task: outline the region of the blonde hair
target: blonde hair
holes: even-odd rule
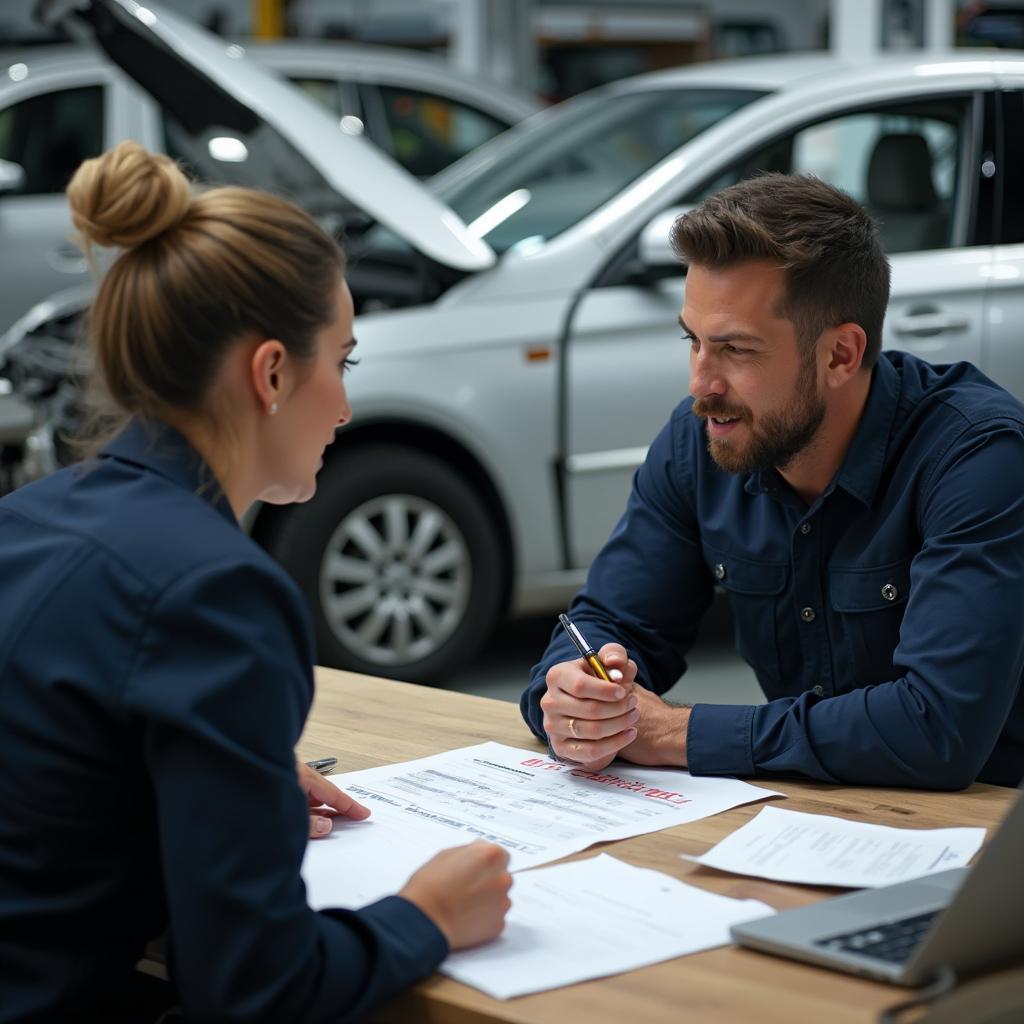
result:
[[[334,319],[336,290],[344,270],[344,256],[335,241],[300,207],[282,198],[252,189],[225,186],[194,195],[184,172],[166,156],[151,153],[134,141],[127,141],[79,166],[66,189],[72,216],[83,247],[91,259],[93,245],[123,249],[101,281],[88,316],[88,339],[93,359],[93,400],[120,419],[135,415],[160,417],[177,410],[211,416],[210,386],[230,346],[244,337],[277,338],[294,357],[305,360],[315,354],[315,334]]]

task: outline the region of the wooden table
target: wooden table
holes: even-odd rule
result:
[[[865,1024],[906,996],[906,990],[730,946],[675,959],[637,971],[501,1002],[437,974],[373,1018],[381,1022],[436,1022],[440,1024],[566,1024],[610,1022],[636,1024],[743,1024],[748,1021],[760,1024]],[[319,668],[317,699],[299,750],[303,758],[336,755],[340,772],[403,761],[488,740],[539,751],[545,749],[530,735],[514,704]],[[896,789],[877,789],[772,780],[770,787],[786,793],[785,808],[897,826],[924,828],[957,825],[997,826],[1017,793],[1012,790],[978,784],[955,794]],[[764,803],[757,803],[656,833],[594,847],[575,857],[590,856],[598,848],[636,865],[656,869],[706,889],[732,897],[759,899],[778,909],[809,903],[839,890],[774,883],[725,874],[680,860],[679,853],[700,854],[755,815]]]

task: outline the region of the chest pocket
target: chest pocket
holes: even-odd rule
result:
[[[761,563],[735,558],[705,546],[705,558],[716,581],[727,592],[733,613],[737,651],[753,669],[766,692],[775,692],[781,678],[779,650],[780,605],[789,575],[789,565],[776,563]]]
[[[840,689],[844,689],[842,681],[847,680],[853,685],[884,682],[898,675],[893,659],[910,590],[910,559],[873,568],[829,569],[830,601],[836,615],[839,636],[835,638],[833,650],[835,678]]]

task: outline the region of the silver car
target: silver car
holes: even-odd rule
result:
[[[150,148],[182,157],[179,122],[104,56],[89,47],[67,45],[0,53],[0,331],[52,292],[88,281],[88,269],[79,249],[69,242],[71,227],[62,190],[77,164],[130,136]],[[259,62],[295,82],[332,112],[341,131],[369,139],[418,177],[429,176],[540,108],[536,102],[457,74],[438,58],[379,47],[326,43],[280,42],[246,46]]]
[[[685,279],[666,242],[675,213],[716,189],[762,169],[815,173],[846,188],[877,215],[893,266],[893,289],[884,342],[941,362],[967,358],[1024,398],[1024,356],[1018,326],[1024,312],[1024,194],[1018,189],[1024,157],[1024,60],[975,54],[894,59],[849,69],[828,56],[708,65],[625,80],[538,115],[475,151],[431,181],[429,191],[378,168],[365,174],[360,153],[326,155],[309,111],[195,31],[162,14],[146,30],[159,33],[182,59],[230,89],[232,98],[300,149],[284,168],[315,160],[330,186],[366,208],[378,224],[361,239],[351,270],[352,285],[365,298],[356,329],[364,359],[349,385],[355,416],[326,461],[316,497],[304,506],[252,509],[248,527],[300,582],[314,606],[320,660],[369,672],[421,679],[439,678],[474,652],[504,611],[554,609],[574,591],[623,508],[632,473],[687,384],[687,350],[675,326]],[[127,0],[96,0],[131,23]]]

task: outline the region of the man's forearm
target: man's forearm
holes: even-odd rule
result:
[[[688,726],[691,710],[690,706],[677,706],[670,704],[638,685],[634,690],[640,698],[641,717],[638,723],[638,737],[622,751],[622,757],[636,764],[652,766],[658,765],[687,768],[687,740]]]

